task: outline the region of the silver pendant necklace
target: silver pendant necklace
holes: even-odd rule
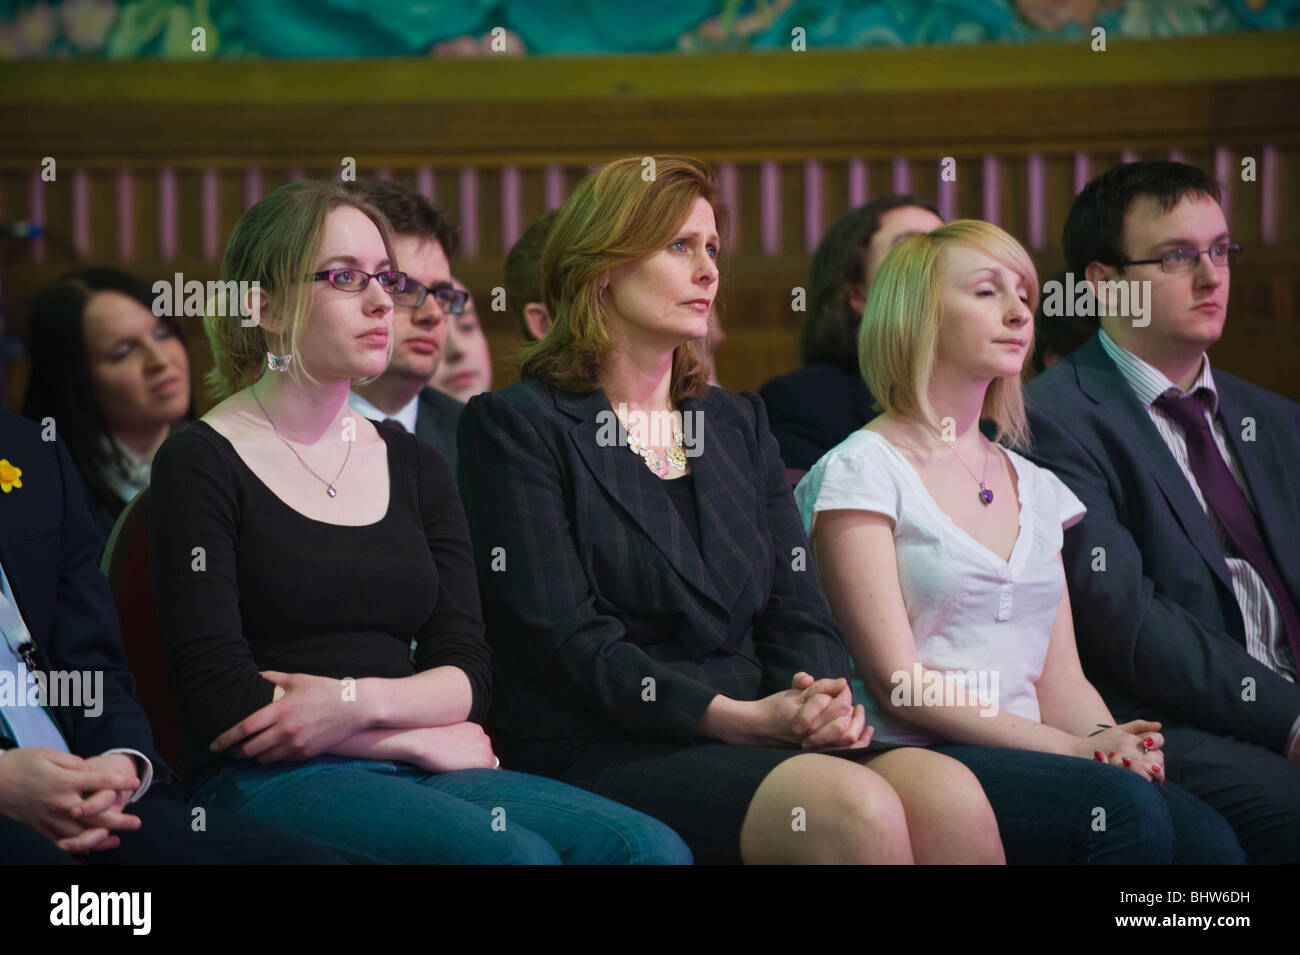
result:
[[[344,442],[348,445],[345,455],[345,459],[333,481],[327,481],[311,468],[287,440],[280,434],[256,393],[255,388],[250,386],[250,392],[277,437],[294,455],[305,469],[324,484],[326,485],[326,494],[331,498],[337,497],[337,491],[335,485],[345,468],[350,456],[352,441]]]

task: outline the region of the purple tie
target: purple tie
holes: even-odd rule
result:
[[[1255,515],[1245,495],[1231,473],[1218,448],[1201,400],[1195,396],[1179,397],[1166,393],[1153,402],[1181,427],[1185,435],[1190,468],[1207,502],[1240,552],[1265,581],[1279,609],[1295,663],[1300,666],[1300,616],[1263,538]]]
[[[400,420],[393,418],[386,418],[381,421],[382,426],[401,432],[406,432],[406,429]]]

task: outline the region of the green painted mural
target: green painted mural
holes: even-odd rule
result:
[[[440,57],[533,56],[670,52],[693,53],[777,48],[836,49],[885,46],[1069,41],[1089,37],[1096,26],[1105,29],[1108,39],[1168,37],[1259,31],[1300,30],[1300,0],[653,0],[207,0],[0,0],[0,59],[92,59],[295,58],[429,56]]]

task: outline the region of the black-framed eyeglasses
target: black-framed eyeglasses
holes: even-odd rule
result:
[[[407,276],[405,288],[392,298],[395,304],[413,308],[419,308],[429,295],[433,296],[440,309],[448,315],[457,316],[462,314],[469,298],[469,293],[446,282],[439,282],[430,288]]]
[[[1117,263],[1122,267],[1145,264],[1159,264],[1165,273],[1176,273],[1194,270],[1198,265],[1201,254],[1207,254],[1215,267],[1226,268],[1237,265],[1243,248],[1237,243],[1220,243],[1203,250],[1191,248],[1170,250],[1157,259],[1133,260]]]
[[[354,268],[327,269],[316,273],[311,277],[316,281],[326,280],[335,288],[346,291],[360,291],[367,287],[371,279],[376,280],[384,291],[394,296],[406,289],[410,281],[405,273],[397,270],[387,270],[372,274]]]

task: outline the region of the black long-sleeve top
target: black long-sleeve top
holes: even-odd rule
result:
[[[157,453],[153,468],[149,523],[151,570],[173,691],[184,721],[180,765],[194,785],[230,758],[207,751],[211,740],[272,700],[275,685],[258,675],[262,669],[339,678],[398,678],[443,665],[457,666],[467,674],[473,690],[472,721],[485,715],[491,689],[491,671],[466,520],[452,476],[436,450],[411,435],[375,426],[387,444],[390,487],[389,510],[376,524],[347,527],[309,519],[284,503],[248,468],[228,440],[201,420],[169,438]]]

